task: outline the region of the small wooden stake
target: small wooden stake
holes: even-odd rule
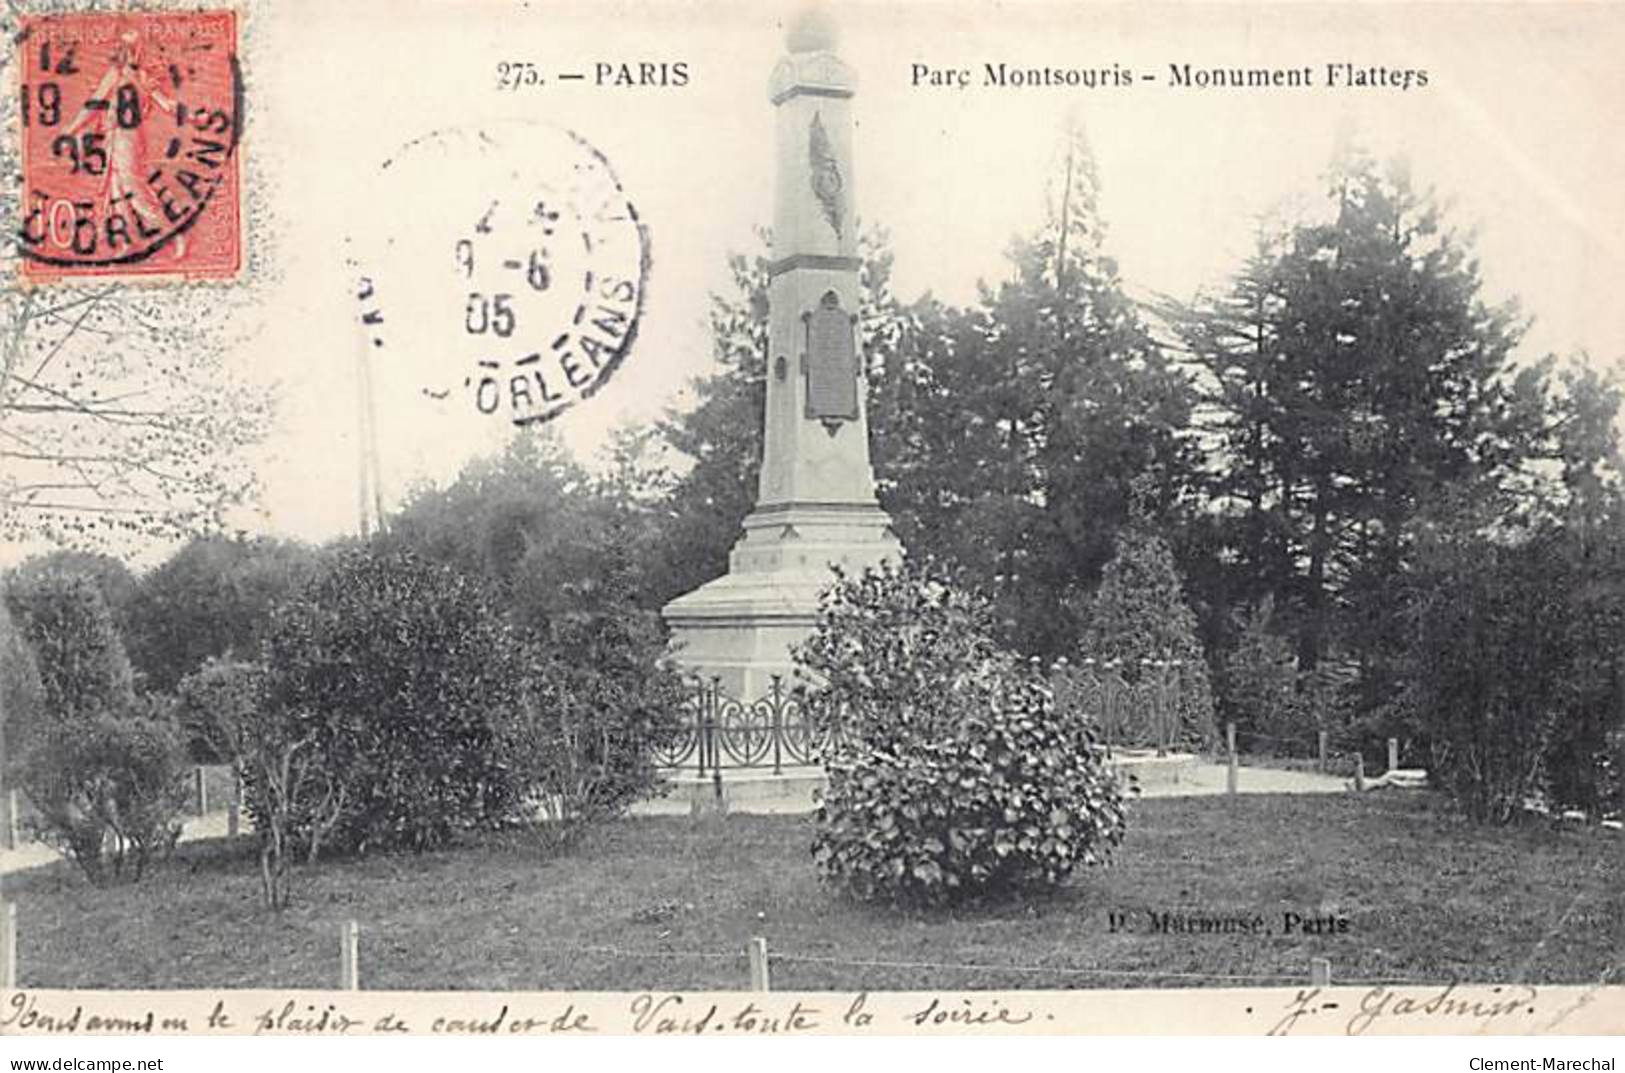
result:
[[[1238,761],[1236,747],[1236,725],[1232,722],[1227,724],[1226,734],[1228,754],[1227,793],[1234,796],[1238,791]]]
[[[766,939],[762,937],[752,937],[747,946],[750,976],[750,987],[753,992],[770,992],[770,977]]]
[[[344,923],[341,930],[341,967],[339,987],[342,990],[359,990],[359,928],[356,921],[351,920]]]
[[[206,770],[201,764],[193,768],[194,791],[196,804],[197,815],[201,817],[207,814],[208,808],[206,777]]]
[[[1357,752],[1355,756],[1355,765],[1353,786],[1356,791],[1363,791],[1365,788],[1365,776],[1363,754]]]
[[[0,799],[0,809],[3,809],[4,815],[0,817],[0,847],[7,850],[20,848],[21,840],[19,828],[20,802],[18,791],[14,789],[6,792]]]
[[[0,990],[12,990],[18,988],[17,927],[17,906],[13,903],[0,901]]]
[[[1317,733],[1318,755],[1318,771],[1323,774],[1328,771],[1328,743],[1329,735],[1324,729]]]
[[[1311,985],[1315,987],[1329,987],[1331,983],[1331,964],[1328,958],[1314,957],[1311,960]]]
[[[1388,761],[1387,770],[1392,771],[1398,767],[1399,744],[1397,738],[1390,737],[1387,740]]]

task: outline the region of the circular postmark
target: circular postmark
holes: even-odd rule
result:
[[[605,156],[577,133],[544,124],[515,122],[443,131],[412,141],[383,165],[388,234],[377,242],[359,292],[369,346],[388,353],[379,363],[381,373],[396,361],[417,377],[422,393],[470,412],[525,425],[548,421],[603,388],[626,358],[637,335],[649,267],[648,233]]]
[[[194,277],[229,277],[240,267],[237,149],[242,133],[243,85],[236,50],[236,15],[230,11],[163,11],[159,12],[79,12],[24,17],[17,45],[20,74],[18,104],[23,198],[17,235],[25,275],[33,280],[78,275],[173,274]]]

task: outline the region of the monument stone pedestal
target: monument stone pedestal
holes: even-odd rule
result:
[[[680,664],[693,673],[721,678],[723,689],[746,702],[765,694],[775,674],[790,680],[790,647],[805,638],[815,625],[820,592],[834,582],[833,566],[851,574],[901,556],[902,549],[876,497],[869,448],[862,356],[857,318],[861,294],[852,178],[850,105],[856,82],[836,53],[834,28],[823,15],[811,10],[791,25],[787,54],[773,71],[769,94],[776,111],[777,158],[763,456],[756,507],[743,523],[743,533],[732,550],[727,574],[669,603],[663,610]]]
[[[833,582],[832,564],[851,574],[902,553],[885,514],[878,506],[853,504],[850,509],[785,505],[757,510],[744,521],[744,533],[731,552],[729,573],[668,604],[662,613],[671,628],[679,662],[694,673],[718,677],[725,692],[748,701],[767,693],[773,675],[791,679],[790,648],[810,634],[816,620],[820,592]]]

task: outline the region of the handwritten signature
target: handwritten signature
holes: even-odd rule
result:
[[[1378,985],[1365,992],[1360,998],[1356,1008],[1349,1008],[1323,988],[1299,989],[1286,1006],[1286,1011],[1268,1031],[1268,1035],[1288,1035],[1305,1018],[1318,1020],[1324,1015],[1347,1019],[1342,1028],[1346,1035],[1362,1035],[1377,1024],[1384,1028],[1406,1018],[1451,1020],[1463,1027],[1486,1027],[1497,1020],[1536,1013],[1537,989],[1527,985],[1492,986],[1485,995],[1482,988],[1464,992],[1453,982],[1424,997]]]

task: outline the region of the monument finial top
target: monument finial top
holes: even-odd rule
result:
[[[833,52],[837,44],[838,34],[834,20],[820,3],[808,3],[791,20],[786,39],[788,51],[792,53],[806,53],[824,51]]]

